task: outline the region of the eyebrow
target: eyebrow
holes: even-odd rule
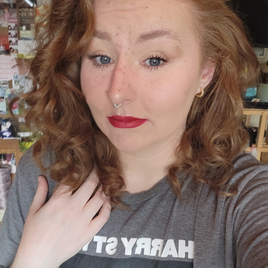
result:
[[[142,34],[138,37],[137,42],[138,43],[146,42],[146,41],[155,39],[163,37],[167,37],[171,39],[176,40],[180,42],[180,40],[176,34],[170,31],[165,29],[160,29],[162,30],[155,30]],[[99,39],[108,41],[112,41],[112,39],[109,33],[97,30],[95,30],[94,37],[98,38]]]
[[[94,35],[94,37],[98,38],[98,39],[110,41],[112,40],[111,36],[106,32],[101,31],[97,30],[95,30]]]
[[[155,39],[163,37],[167,37],[174,40],[180,41],[180,40],[176,34],[168,30],[162,29],[164,30],[154,30],[143,34],[138,38],[137,43],[141,43],[146,41]]]

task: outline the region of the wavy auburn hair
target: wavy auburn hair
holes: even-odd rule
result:
[[[93,1],[87,0],[52,0],[50,9],[41,26],[37,28],[37,39],[36,57],[31,61],[30,75],[35,83],[32,91],[22,96],[29,107],[26,117],[26,124],[43,133],[42,137],[34,145],[33,153],[38,165],[43,172],[49,172],[51,178],[62,184],[70,185],[73,190],[77,190],[94,168],[99,177],[105,193],[110,196],[115,203],[120,202],[120,196],[124,189],[124,182],[116,149],[96,125],[81,90],[80,75],[81,57],[89,45],[94,29],[94,11]],[[195,99],[188,116],[186,128],[176,152],[178,161],[170,166],[168,179],[175,192],[179,195],[181,186],[176,176],[177,170],[182,170],[193,176],[195,180],[208,184],[217,191],[228,182],[233,170],[232,164],[235,158],[244,148],[248,137],[246,132],[242,127],[242,107],[241,92],[256,82],[258,62],[254,53],[244,33],[243,25],[234,13],[230,11],[222,0],[188,0],[189,7],[192,9],[203,58],[201,63],[212,62],[216,67],[214,76],[211,82],[205,89],[205,96]],[[52,166],[44,167],[41,160],[48,147],[53,153],[54,157]]]

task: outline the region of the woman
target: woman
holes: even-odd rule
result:
[[[241,153],[245,147],[248,137],[242,126],[242,91],[256,82],[258,62],[244,34],[242,24],[221,0],[135,0],[96,0],[94,6],[87,0],[73,1],[52,1],[51,11],[44,27],[30,72],[36,85],[25,99],[30,108],[26,118],[29,124],[43,132],[43,136],[22,159],[10,194],[1,232],[0,254],[4,257],[0,264],[4,267],[129,267],[266,267],[268,263],[266,251],[268,240],[267,219],[267,166],[261,164],[251,156]],[[93,24],[93,9],[96,16]]]

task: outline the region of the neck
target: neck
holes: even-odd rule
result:
[[[174,146],[170,146],[168,147],[155,149],[153,150],[144,150],[141,152],[124,152],[120,151],[119,155],[123,168],[123,175],[125,182],[126,186],[125,190],[130,193],[136,193],[148,190],[154,186],[154,185],[168,174],[168,168],[175,160],[175,155]]]

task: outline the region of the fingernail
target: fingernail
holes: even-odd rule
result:
[[[41,180],[41,176],[43,175],[39,175],[38,178],[38,184],[39,184]]]

